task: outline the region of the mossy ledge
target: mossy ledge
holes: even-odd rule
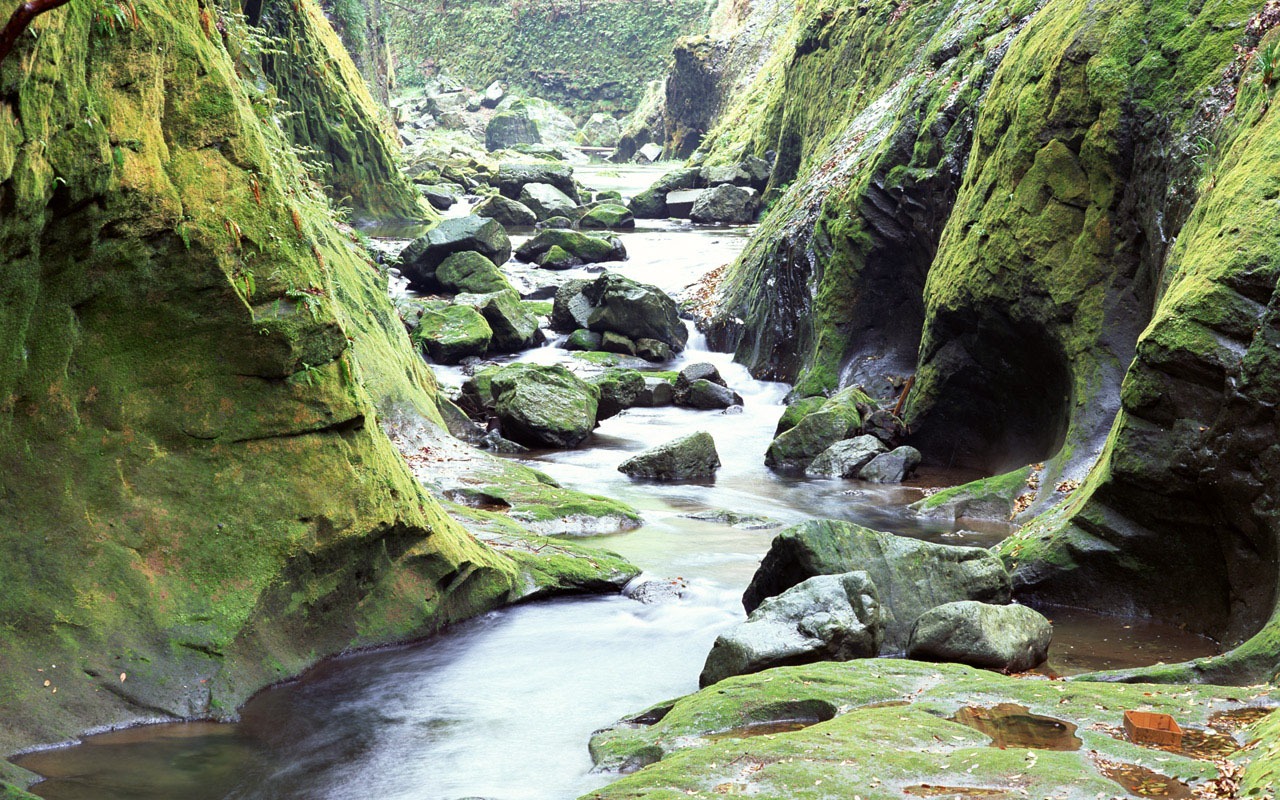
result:
[[[228,717],[257,688],[296,674],[326,654],[418,636],[529,593],[522,576],[531,570],[475,541],[421,487],[379,423],[392,412],[441,427],[434,379],[411,345],[386,296],[386,282],[301,165],[274,114],[276,96],[261,81],[251,32],[223,7],[188,0],[135,0],[138,22],[107,35],[94,27],[90,3],[74,3],[40,18],[0,69],[0,194],[3,198],[0,330],[0,753],[70,739],[87,729],[178,717]],[[307,19],[319,18],[308,0],[297,0]]]

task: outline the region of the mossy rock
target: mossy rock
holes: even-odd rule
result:
[[[622,411],[634,406],[645,389],[645,376],[637,370],[621,368],[611,368],[592,378],[588,381],[598,387],[599,391],[598,419],[602,420],[616,415]]]
[[[455,364],[465,358],[483,355],[488,349],[493,333],[483,315],[473,308],[466,306],[451,306],[440,311],[428,311],[423,314],[419,325],[413,337],[426,351],[434,362],[444,364]]]
[[[515,256],[518,260],[544,266],[543,256],[553,248],[557,248],[584,264],[623,260],[627,258],[625,248],[617,237],[606,234],[592,235],[564,229],[548,229],[542,231],[522,244],[516,249]]]
[[[579,220],[579,227],[585,229],[603,229],[610,230],[635,228],[635,218],[630,210],[623,206],[614,204],[604,204],[591,209]]]
[[[562,367],[518,364],[500,369],[489,379],[494,399],[494,411],[505,437],[528,446],[565,448],[578,446],[589,436],[596,425],[599,395],[598,388],[581,380]]]
[[[491,196],[482,201],[474,207],[473,213],[479,216],[493,219],[505,227],[531,227],[538,221],[537,216],[531,209],[514,199],[507,198],[499,194]]]
[[[485,294],[513,289],[508,279],[494,264],[492,260],[477,251],[465,251],[448,255],[436,270],[436,280],[448,291],[463,293]]]
[[[567,337],[564,347],[568,351],[583,351],[587,352],[599,350],[601,349],[602,338],[600,334],[586,329],[577,329]]]
[[[401,270],[412,287],[425,291],[435,291],[440,285],[436,273],[440,265],[451,255],[461,252],[478,252],[498,267],[511,257],[511,243],[503,227],[491,218],[470,215],[443,220],[424,235],[411,242],[400,254]]]
[[[515,352],[533,347],[545,340],[537,319],[523,305],[518,293],[513,289],[505,289],[501,291],[484,294],[460,294],[455,299],[456,305],[469,306],[477,310],[484,318],[493,332],[491,348],[494,352]]]

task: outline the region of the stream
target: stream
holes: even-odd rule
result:
[[[834,480],[809,481],[775,475],[762,464],[788,386],[755,380],[726,354],[707,352],[703,337],[693,333],[687,349],[668,370],[699,361],[713,362],[745,402],[742,414],[641,407],[604,421],[583,448],[538,454],[530,462],[567,486],[620,499],[641,510],[645,524],[632,532],[580,540],[618,552],[645,570],[641,579],[679,580],[683,596],[647,605],[618,595],[523,605],[485,615],[425,642],[329,659],[295,681],[263,691],[245,706],[238,724],[180,723],[141,727],[88,737],[79,746],[39,751],[13,760],[48,778],[31,791],[50,800],[269,798],[381,798],[387,800],[570,800],[618,777],[592,772],[586,745],[592,731],[658,702],[696,690],[698,673],[717,633],[743,618],[740,596],[779,527],[813,517],[838,518],[938,542],[991,546],[1009,531],[1003,523],[957,532],[950,523],[918,520],[905,506],[923,496],[922,487],[959,483],[973,475],[925,474],[903,487]],[[1213,643],[1167,626],[1064,612],[1049,613],[1056,626],[1050,666],[1063,673],[1188,659],[1216,652]],[[611,268],[675,294],[709,270],[731,261],[746,243],[750,228],[696,228],[682,223],[642,221],[635,231],[621,233],[631,258]],[[619,462],[643,449],[699,429],[713,434],[723,465],[712,484],[636,483],[615,470]],[[663,168],[578,167],[579,179],[596,189],[616,188],[629,195],[648,185]],[[751,529],[687,515],[722,510],[768,518],[771,528]],[[552,338],[550,345],[520,355],[518,359],[550,364],[568,358]],[[456,385],[464,379],[459,369],[436,367],[442,383]]]

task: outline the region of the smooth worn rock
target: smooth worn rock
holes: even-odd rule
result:
[[[773,468],[783,470],[797,470],[807,468],[814,459],[832,446],[856,432],[859,422],[856,410],[846,407],[818,411],[805,416],[799,423],[774,439],[766,451],[765,464]]]
[[[436,269],[447,257],[457,252],[470,251],[479,252],[499,267],[511,257],[511,243],[503,227],[492,219],[470,215],[443,220],[426,234],[410,243],[400,254],[400,269],[412,288],[424,291],[433,291],[439,287],[436,277]]]
[[[610,331],[606,331],[602,333],[600,349],[605,352],[615,353],[623,355],[634,356],[636,352],[635,342],[623,335]]]
[[[635,218],[633,213],[624,206],[612,203],[607,203],[591,209],[579,220],[579,227],[585,229],[603,229],[610,230],[635,228]]]
[[[623,589],[622,595],[643,604],[652,604],[677,600],[685,597],[688,592],[689,585],[683,578],[668,580],[652,580],[640,582],[633,582]]]
[[[526,227],[533,226],[537,221],[537,216],[531,209],[516,200],[507,198],[499,194],[487,198],[475,206],[473,213],[478,216],[491,218],[505,227]]]
[[[457,192],[449,185],[430,185],[421,187],[420,191],[425,199],[436,209],[444,211],[452,207],[457,201]]]
[[[572,332],[565,341],[564,348],[569,351],[597,351],[601,349],[602,339],[601,334],[584,329],[578,329]]]
[[[495,108],[504,97],[506,93],[504,88],[499,81],[494,81],[486,88],[480,101],[481,106],[485,108]]]
[[[691,383],[683,393],[676,394],[676,404],[685,407],[706,410],[728,409],[743,404],[743,398],[731,389],[704,379],[699,379]]]
[[[827,661],[841,661],[876,656],[880,650],[883,631],[882,613],[877,588],[866,572],[856,571],[843,574],[814,576],[765,601],[751,613],[746,621],[735,626],[717,638],[707,658],[699,680],[701,686],[708,686],[731,676],[753,673],[777,666]]]
[[[484,294],[460,294],[455,299],[455,304],[471,306],[481,313],[493,331],[490,349],[497,353],[517,352],[540,344],[545,338],[536,317],[529,313],[514,290],[507,290]]]
[[[863,435],[837,442],[825,450],[814,459],[805,470],[806,476],[814,477],[853,478],[858,476],[860,470],[878,455],[885,453],[887,449],[882,441],[872,435]]]
[[[539,222],[536,227],[540,229],[572,229],[574,226],[573,220],[566,216],[554,216]]]
[[[649,338],[641,338],[636,340],[636,355],[651,363],[661,363],[669,360],[674,357],[674,352],[670,346],[664,342]]]
[[[436,311],[423,311],[413,337],[434,361],[441,364],[456,364],[464,358],[482,355],[488,350],[493,333],[488,323],[480,312],[468,306],[450,306]]]
[[[716,223],[744,224],[754,222],[759,203],[758,193],[753,188],[722,184],[700,194],[693,202],[688,215],[695,223]],[[672,205],[671,195],[668,195],[668,207]]]
[[[661,378],[645,378],[645,389],[638,395],[635,405],[647,407],[663,407],[673,405],[674,401],[674,393],[671,383]]]
[[[537,183],[529,183],[522,187],[518,200],[532,211],[539,220],[546,220],[553,217],[561,216],[568,217],[572,215],[577,206],[576,202],[566,194],[551,184]]]
[[[449,255],[437,268],[436,277],[438,282],[446,291],[464,293],[484,294],[513,289],[506,277],[486,256],[474,251],[464,251]]]
[[[920,660],[956,662],[1010,673],[1026,671],[1046,661],[1053,634],[1052,625],[1043,615],[1023,605],[995,605],[973,601],[959,601],[938,606],[923,613],[914,625],[907,649],[907,657]]]
[[[546,229],[521,244],[514,254],[518,260],[552,269],[553,259],[547,257],[547,253],[557,247],[580,264],[586,264],[626,260],[626,251],[619,238],[610,234],[587,234],[572,230]]]
[[[902,446],[874,458],[859,471],[858,478],[873,483],[899,483],[907,477],[921,461],[921,454],[915,447]]]
[[[494,410],[504,437],[531,447],[575,447],[587,438],[596,425],[599,390],[559,366],[516,364],[498,370],[489,381],[494,399]]]
[[[597,419],[602,420],[616,415],[622,411],[637,405],[638,400],[645,389],[645,380],[641,373],[635,370],[620,368],[612,368],[592,378],[588,381],[599,389],[599,395]]]
[[[680,370],[674,383],[675,397],[678,404],[684,402],[693,383],[699,380],[705,380],[723,387],[727,388],[727,384],[714,365],[706,362],[698,362],[686,366]]]
[[[878,589],[885,614],[885,631],[882,654],[900,654],[905,650],[913,624],[927,610],[949,602],[971,600],[1001,604],[1010,602],[1011,586],[1009,574],[996,556],[984,548],[942,545],[865,528],[849,522],[816,520],[787,528],[776,537],[743,596],[744,607],[750,613],[765,600],[814,575],[837,574],[858,570],[866,571]]]
[[[588,328],[600,332],[611,331],[635,340],[646,338],[664,342],[676,351],[683,350],[687,340],[688,332],[673,299],[655,286],[639,283],[619,274],[607,272],[582,289],[583,295],[592,307],[588,319]]]
[[[632,477],[665,480],[692,480],[712,478],[721,464],[712,436],[704,431],[681,437],[645,451],[619,464],[618,470]]]
[[[579,197],[573,175],[573,169],[570,165],[542,163],[538,164],[502,164],[497,173],[491,180],[491,184],[507,199],[518,200],[524,186],[535,183],[552,185],[576,203]]]
[[[652,163],[658,161],[664,152],[662,146],[651,142],[640,147],[637,151],[634,159],[639,163]]]

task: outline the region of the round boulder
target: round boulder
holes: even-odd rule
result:
[[[645,451],[619,464],[618,470],[631,477],[665,480],[691,480],[711,478],[721,464],[712,436],[705,432],[697,432],[665,443]]]
[[[921,615],[912,630],[907,650],[907,657],[922,660],[956,662],[1010,673],[1026,671],[1045,661],[1052,638],[1052,626],[1044,616],[1027,607],[1018,605],[995,605],[973,601],[959,601],[937,606]]]
[[[568,217],[572,215],[577,207],[577,203],[562,191],[551,184],[535,183],[529,183],[522,188],[518,198],[519,202],[527,207],[534,213],[538,220],[545,220],[559,216]]]
[[[626,229],[635,227],[635,217],[626,207],[613,203],[605,203],[589,210],[579,221],[579,227],[585,229]]]
[[[485,256],[475,251],[464,251],[449,255],[437,268],[436,279],[445,290],[450,292],[486,294],[514,288],[501,271]]]
[[[666,343],[675,351],[683,350],[688,338],[688,332],[673,299],[659,288],[637,282],[616,273],[605,273],[583,289],[583,295],[592,307],[586,328],[600,332],[611,331],[635,340],[647,338]]]
[[[479,216],[491,218],[505,227],[531,227],[538,221],[534,212],[526,206],[516,200],[507,198],[499,194],[488,197],[473,209],[473,213]]]
[[[504,437],[529,447],[575,447],[587,438],[596,425],[599,390],[578,378],[563,367],[517,364],[502,368],[490,378],[490,390],[494,398],[494,410]]]
[[[432,291],[439,289],[436,272],[440,264],[452,254],[465,251],[478,252],[496,265],[504,264],[511,256],[511,243],[501,224],[489,218],[471,215],[443,220],[426,234],[410,243],[400,254],[400,270],[413,289]]]
[[[816,457],[805,470],[806,476],[813,477],[855,478],[862,468],[877,456],[887,451],[885,445],[877,437],[870,435],[863,435],[853,438],[840,441],[832,445]]]
[[[758,194],[754,189],[727,184],[723,184],[700,193],[694,201],[688,217],[697,223],[719,223],[742,224],[754,222],[758,206]],[[668,204],[672,203],[669,196]]]

